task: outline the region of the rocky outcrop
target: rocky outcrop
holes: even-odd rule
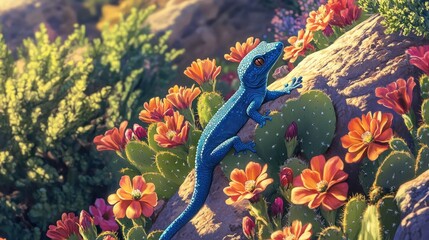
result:
[[[391,112],[394,116],[393,129],[399,135],[407,139],[411,138],[401,117],[392,111],[378,104],[374,91],[376,87],[384,86],[400,78],[406,78],[413,76],[417,78],[420,74],[417,69],[408,62],[405,50],[412,46],[424,44],[424,39],[415,37],[405,37],[398,34],[385,34],[384,29],[381,25],[382,18],[374,15],[339,38],[329,47],[308,56],[302,61],[286,76],[279,79],[269,86],[269,89],[280,89],[295,76],[303,76],[303,88],[298,91],[275,100],[264,105],[261,112],[265,109],[280,109],[287,99],[297,97],[298,93],[312,89],[320,89],[329,95],[333,102],[337,116],[336,135],[327,153],[328,156],[337,155],[344,158],[346,150],[342,148],[340,138],[348,132],[348,122],[352,119],[370,111],[376,111]],[[358,177],[358,164],[346,164],[346,171],[350,174],[348,179],[352,190],[359,190]],[[251,120],[239,134],[245,141],[253,138],[255,123]],[[418,90],[416,87],[414,99],[415,107],[417,107],[419,100]]]
[[[182,229],[177,233],[173,240],[185,239],[190,240],[209,240],[218,239],[233,240],[244,239],[242,232],[241,222],[246,213],[245,207],[240,205],[232,206],[224,204],[227,197],[223,192],[223,188],[228,185],[228,181],[219,167],[215,169],[213,181],[209,195],[204,206],[194,218]],[[177,193],[169,200],[157,217],[156,221],[152,227],[152,230],[165,229],[179,214],[183,212],[189,203],[194,189],[194,184],[195,174],[193,170],[187,177]]]
[[[53,39],[58,36],[65,37],[74,31],[73,25],[77,22],[77,17],[75,12],[69,1],[57,0],[1,0],[0,9],[0,21],[5,40],[8,45],[12,49],[20,45],[23,39],[29,37],[33,37],[35,31],[39,29],[40,24],[44,23],[47,27],[50,38]]]
[[[238,41],[244,42],[248,36],[253,36],[262,38],[267,31],[274,13],[272,9],[264,6],[264,1],[232,0],[169,0],[163,8],[153,14],[148,18],[148,22],[151,26],[153,32],[162,32],[168,30],[172,30],[172,34],[168,42],[175,48],[186,48],[186,53],[181,57],[178,69],[184,69],[193,61],[197,58],[215,57],[222,58],[225,53],[229,53],[229,47],[234,45]]]
[[[403,218],[399,227],[398,228],[394,239],[397,240],[425,239],[429,239],[429,229],[426,227],[429,226],[429,169],[416,178],[402,185],[399,189],[396,196]]]

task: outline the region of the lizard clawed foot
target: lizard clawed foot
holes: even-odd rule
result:
[[[268,109],[265,113],[257,123],[259,124],[260,128],[264,127],[266,123],[267,119],[269,121],[272,121],[272,117],[269,116],[269,115],[271,111],[269,110]]]
[[[301,76],[297,78],[295,77],[293,77],[291,85],[287,84],[285,84],[285,89],[284,91],[288,94],[295,89],[303,87],[302,86],[302,78]]]
[[[243,143],[242,143],[236,146],[234,146],[235,151],[234,155],[238,155],[238,153],[243,152],[245,155],[247,152],[247,150],[252,151],[250,152],[256,153],[255,147],[256,145],[254,141],[249,141],[251,142]]]

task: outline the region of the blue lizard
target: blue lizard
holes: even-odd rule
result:
[[[161,235],[160,240],[169,240],[188,222],[195,216],[204,204],[209,192],[212,181],[214,169],[232,148],[237,152],[249,150],[254,152],[255,143],[252,141],[244,144],[237,135],[239,131],[250,118],[254,120],[261,128],[265,125],[267,120],[271,120],[268,110],[263,116],[257,111],[263,103],[273,100],[283,95],[288,94],[293,90],[302,86],[302,77],[294,78],[291,85],[286,84],[284,89],[279,91],[273,91],[267,90],[267,81],[269,72],[281,54],[283,47],[282,42],[267,43],[263,41],[255,48],[251,51],[243,58],[238,67],[238,74],[241,85],[234,95],[222,106],[212,118],[203,131],[198,143],[195,164],[195,185],[193,194],[190,203],[183,213],[173,221]]]

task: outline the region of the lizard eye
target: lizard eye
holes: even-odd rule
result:
[[[264,59],[262,58],[257,58],[254,60],[254,64],[259,67],[260,65],[261,67],[264,63]]]

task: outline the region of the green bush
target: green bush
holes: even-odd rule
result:
[[[378,13],[385,18],[383,22],[387,33],[392,33],[397,31],[401,31],[405,35],[413,33],[419,36],[429,37],[429,2],[425,0],[411,0],[407,1],[401,0],[380,0],[376,1],[372,0],[359,0],[359,3],[364,10],[371,13]]]
[[[105,129],[95,129],[96,124],[112,126],[122,120],[119,116],[129,119],[137,115],[137,110],[147,97],[157,91],[155,87],[174,76],[175,70],[171,62],[182,52],[169,49],[165,42],[169,34],[157,38],[150,34],[148,27],[142,27],[144,21],[154,8],[149,8],[143,11],[133,10],[129,16],[114,27],[104,30],[100,39],[96,39],[92,42],[85,38],[85,28],[76,26],[75,32],[64,41],[59,38],[50,43],[46,28],[42,26],[33,39],[26,39],[15,55],[8,49],[0,34],[0,236],[10,239],[37,239],[44,236],[44,231],[64,212],[86,209],[96,196],[100,196],[112,181],[111,171],[107,167],[108,161],[95,152],[91,144],[93,137]]]

